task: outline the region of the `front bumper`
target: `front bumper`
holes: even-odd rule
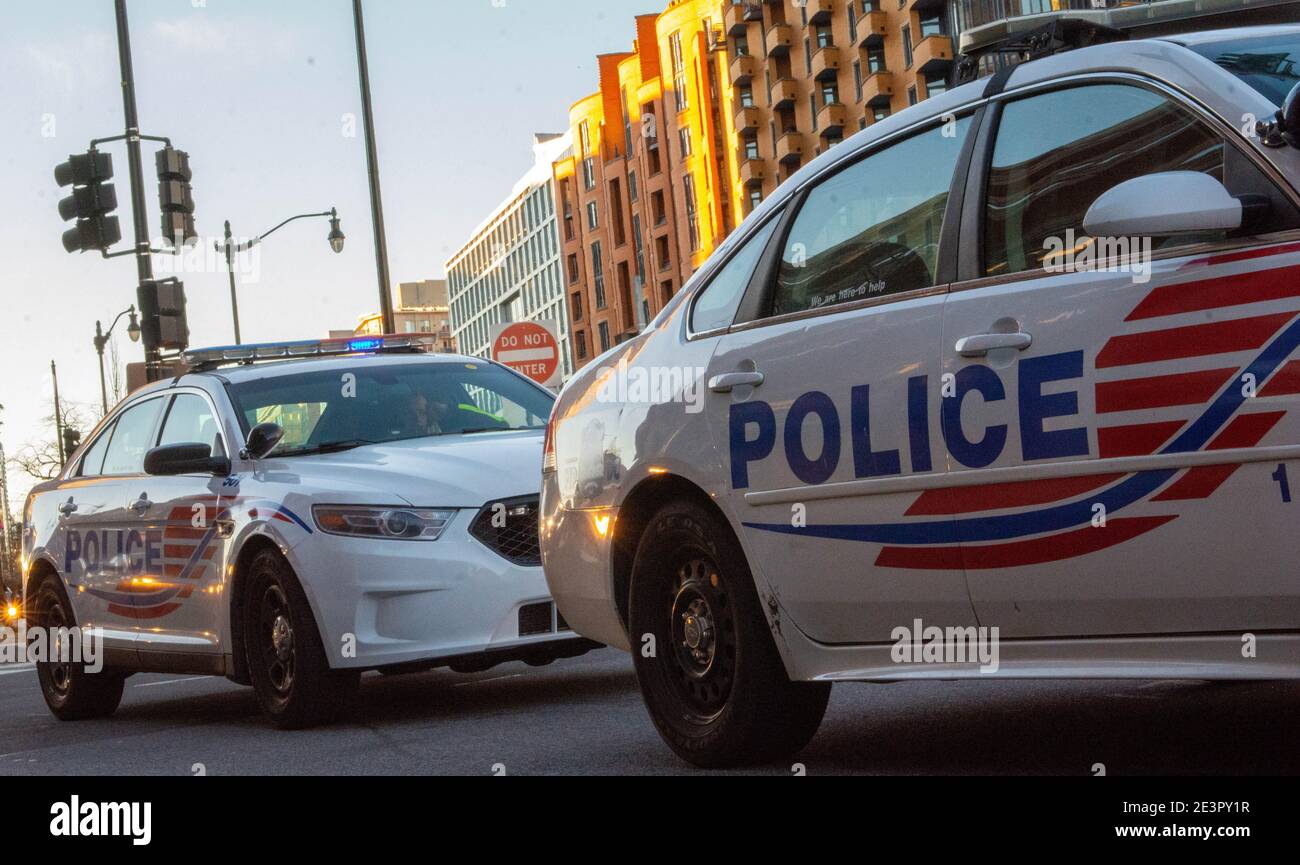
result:
[[[551,643],[560,654],[561,644],[577,637],[552,611],[549,620],[532,605],[552,603],[541,568],[515,565],[467,533],[476,512],[465,510],[458,512],[439,539],[430,543],[344,537],[317,532],[290,550],[290,560],[311,603],[332,668],[363,669],[492,653],[500,657],[541,657]],[[522,619],[526,629],[521,633],[521,610],[529,606]]]

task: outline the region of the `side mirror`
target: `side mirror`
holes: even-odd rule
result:
[[[283,438],[285,432],[283,428],[277,424],[271,423],[262,423],[250,430],[241,458],[253,460],[263,459],[270,454]]]
[[[208,474],[220,476],[228,475],[230,471],[230,461],[224,457],[216,458],[212,456],[211,446],[197,443],[185,443],[164,446],[152,449],[146,453],[144,461],[144,471],[150,476],[173,476],[191,474]]]
[[[1257,126],[1257,132],[1263,144],[1270,147],[1280,147],[1286,144],[1300,149],[1300,84],[1296,84],[1284,100],[1281,108],[1271,120],[1260,121]]]
[[[1219,181],[1203,172],[1175,171],[1146,175],[1125,181],[1111,188],[1096,199],[1085,215],[1083,227],[1086,233],[1094,237],[1160,236],[1239,229],[1245,220],[1243,202],[1233,197]]]

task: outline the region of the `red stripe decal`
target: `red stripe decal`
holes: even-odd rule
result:
[[[905,515],[910,516],[927,516],[961,514],[1051,503],[1092,491],[1122,478],[1123,474],[1110,474],[959,488],[933,490],[922,493]]]
[[[1097,410],[1100,414],[1206,403],[1237,373],[1237,369],[1221,369],[1198,372],[1098,383],[1096,390]]]
[[[1252,447],[1258,444],[1271,429],[1285,416],[1286,411],[1250,414],[1238,416],[1210,443],[1207,450],[1220,450]]]
[[[1212,278],[1186,283],[1160,286],[1152,291],[1125,320],[1133,321],[1279,299],[1300,296],[1300,268],[1292,267],[1265,270]]]
[[[1300,361],[1291,361],[1277,371],[1267,384],[1260,392],[1259,396],[1266,397],[1300,394]]]
[[[1148,363],[1191,357],[1207,356],[1258,348],[1295,316],[1293,312],[1113,337],[1099,354],[1096,364],[1097,369]]]
[[[964,547],[916,548],[884,547],[876,560],[877,566],[923,570],[952,570],[962,567],[968,570],[983,570],[1036,565],[1077,557],[1115,546],[1154,530],[1176,519],[1176,515],[1158,517],[1110,519],[1105,527],[1087,527],[1069,532],[1031,540],[989,545],[969,545]]]
[[[1185,425],[1183,421],[1165,422],[1103,428],[1098,429],[1098,438],[1100,457],[1105,458],[1151,455]]]
[[[1191,469],[1165,491],[1151,500],[1157,502],[1196,500],[1207,498],[1212,494],[1238,470],[1239,465],[1198,467]]]
[[[1194,260],[1183,265],[1179,270],[1186,270],[1194,267],[1215,265],[1278,255],[1300,251],[1300,242],[1228,253]]]
[[[148,620],[162,618],[181,608],[181,604],[169,603],[155,608],[143,609],[128,607],[112,604],[108,605],[108,611],[116,615],[139,620]]]

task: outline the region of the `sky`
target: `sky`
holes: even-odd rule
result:
[[[342,255],[330,252],[326,220],[306,220],[286,226],[240,266],[240,321],[244,342],[321,337],[379,309],[351,0],[128,0],[138,106],[143,133],[167,137],[190,154],[198,231],[207,250],[230,219],[235,236],[257,236],[290,215],[337,207],[348,242]],[[635,13],[660,11],[665,0],[365,0],[365,16],[391,277],[394,283],[442,277],[444,264],[532,164],[531,134],[565,130],[569,105],[597,89],[596,54],[631,49]],[[113,3],[109,0],[15,0],[7,3],[0,39],[0,184],[10,203],[0,211],[0,295],[7,337],[0,347],[0,440],[11,458],[28,443],[52,435],[40,425],[52,398],[50,361],[58,363],[60,397],[97,408],[100,386],[93,340],[96,319],[107,325],[135,301],[136,259],[64,253],[57,204],[67,193],[53,181],[53,168],[97,138],[122,134],[123,120]],[[192,253],[182,260],[192,347],[233,342],[227,274],[222,258]],[[125,249],[132,236],[125,146],[109,144],[113,157]],[[150,235],[160,234],[152,142],[143,143]],[[9,466],[10,506],[16,514],[32,481]],[[127,341],[124,321],[114,336],[124,362],[143,359],[140,347]]]

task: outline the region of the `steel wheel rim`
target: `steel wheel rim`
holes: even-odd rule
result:
[[[61,638],[54,642],[56,634],[68,627],[68,616],[61,600],[52,592],[45,592],[44,602],[47,606],[41,619],[48,632],[47,637],[47,649],[51,658],[58,658],[62,650]],[[49,674],[51,687],[61,697],[66,696],[71,688],[72,668],[71,662],[57,662],[52,660],[46,662],[46,668]]]
[[[258,622],[258,631],[264,671],[273,690],[280,696],[286,696],[293,687],[296,664],[296,645],[288,601],[281,587],[272,582],[264,589],[259,603]]]
[[[691,715],[688,719],[707,722],[719,714],[728,701],[735,675],[736,657],[736,633],[731,600],[721,573],[710,557],[699,551],[688,551],[676,568],[669,593],[668,632],[671,643],[667,664],[671,687]]]

